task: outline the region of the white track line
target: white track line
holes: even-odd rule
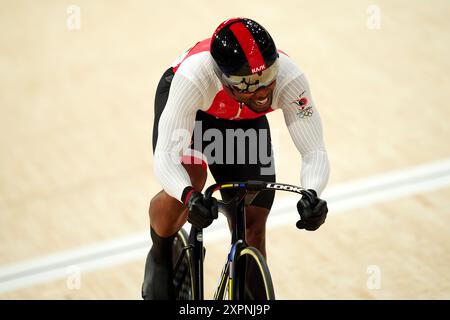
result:
[[[0,294],[10,291],[57,279],[66,278],[75,271],[84,272],[108,267],[140,259],[144,263],[145,257],[149,249],[151,242],[149,234],[137,234],[91,245],[28,261],[17,263],[0,268]],[[445,187],[450,185],[450,159],[449,159],[375,176],[328,188],[322,196],[328,201],[330,214],[332,214],[360,207],[366,207],[373,204],[387,201],[397,198],[434,190]],[[298,218],[295,207],[298,197],[290,196],[276,201],[268,221],[268,228],[291,224],[295,229],[295,223]],[[222,217],[205,231],[205,240],[206,244],[229,237],[226,219]]]

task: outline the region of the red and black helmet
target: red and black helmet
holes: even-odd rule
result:
[[[272,38],[265,28],[253,20],[245,18],[233,18],[225,21],[216,29],[211,39],[210,51],[215,63],[215,72],[223,84],[227,86],[232,86],[240,92],[253,92],[263,86],[267,86],[275,80],[278,72],[278,53],[274,42]]]

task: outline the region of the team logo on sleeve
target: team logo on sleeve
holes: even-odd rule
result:
[[[312,116],[313,112],[312,106],[309,106],[309,100],[304,95],[306,91],[303,91],[299,96],[299,98],[290,103],[295,104],[298,106],[298,110],[297,115],[299,118],[303,118]]]

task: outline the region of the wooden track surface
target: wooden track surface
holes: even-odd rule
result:
[[[450,63],[450,4],[446,1],[377,1],[381,14],[380,30],[372,30],[367,27],[369,1],[279,1],[258,6],[259,1],[229,1],[227,8],[207,1],[185,1],[157,3],[150,1],[77,1],[81,11],[81,29],[72,31],[66,27],[68,1],[2,1],[0,16],[0,240],[0,267],[101,241],[148,230],[147,208],[150,199],[160,188],[154,178],[151,145],[154,94],[160,75],[175,58],[198,40],[209,37],[218,23],[231,16],[248,16],[258,21],[269,30],[280,48],[288,53],[306,73],[321,116],[332,167],[330,186],[375,174],[450,157],[449,139]],[[330,217],[326,226],[316,233],[299,232],[292,226],[274,228],[268,235],[269,260],[279,297],[290,299],[333,298],[450,298],[449,244],[450,190],[445,189],[352,211]],[[0,298],[45,298],[138,299],[143,267],[143,260],[83,275],[83,289],[70,291],[62,280],[2,294]],[[299,181],[300,159],[291,142],[280,111],[269,116],[277,148],[277,173],[279,181],[295,184]],[[383,276],[381,290],[368,290],[366,284],[370,264],[379,266]],[[217,243],[208,248],[208,259],[221,261],[228,244]],[[215,265],[207,265],[208,273],[216,274]]]

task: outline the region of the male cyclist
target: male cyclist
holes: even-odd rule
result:
[[[267,113],[281,108],[284,115],[286,125],[295,144],[302,157],[301,185],[310,192],[297,203],[300,219],[296,226],[301,229],[316,230],[325,220],[328,211],[326,202],[319,197],[327,183],[329,175],[329,162],[323,140],[320,116],[311,97],[311,93],[305,75],[287,55],[278,51],[272,38],[265,28],[253,20],[244,18],[232,18],[220,24],[211,38],[199,42],[163,74],[156,91],[153,136],[154,168],[156,176],[163,189],[151,200],[149,212],[151,229],[152,247],[147,256],[142,294],[144,299],[173,299],[171,248],[175,234],[188,220],[192,225],[202,228],[208,227],[217,216],[217,203],[215,199],[205,199],[201,192],[206,181],[208,167],[216,182],[255,180],[275,182],[275,174]],[[257,248],[266,256],[265,243],[265,229],[266,221],[274,199],[274,192],[266,191],[260,193],[247,209],[246,234],[248,244]],[[226,200],[233,197],[233,193],[223,191],[221,197]],[[236,140],[244,142],[236,146]]]

